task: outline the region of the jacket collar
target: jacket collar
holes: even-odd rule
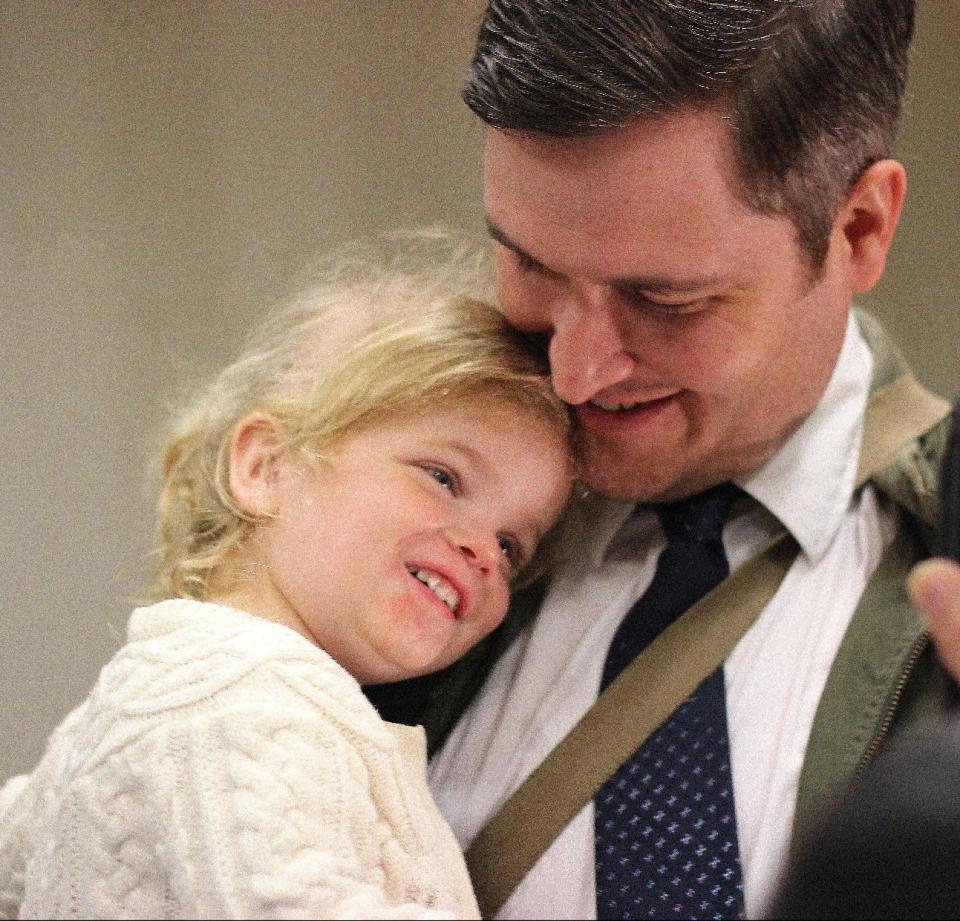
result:
[[[933,549],[935,530],[939,522],[939,469],[945,446],[949,420],[945,418],[918,439],[905,446],[890,462],[872,477],[871,482],[903,510],[916,520],[928,549]],[[874,357],[874,366],[871,384],[871,394],[911,370],[902,354],[878,321],[868,313],[858,309],[855,314],[862,333]]]

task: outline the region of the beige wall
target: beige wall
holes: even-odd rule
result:
[[[917,0],[918,17],[905,118],[896,154],[907,167],[909,179],[908,198],[884,279],[863,302],[879,315],[898,338],[921,379],[947,397],[960,390],[960,259],[957,251],[960,240],[960,116],[960,0]]]
[[[0,650],[4,691],[0,701],[0,778],[33,764],[49,731],[85,693],[103,662],[118,645],[149,545],[151,506],[143,475],[151,434],[182,381],[227,361],[264,302],[280,293],[318,251],[365,234],[440,220],[481,235],[479,130],[458,98],[459,77],[472,45],[477,0],[303,0],[66,3],[8,0],[0,6],[0,356],[4,385],[0,481],[5,489],[0,529],[0,590],[4,604]],[[946,394],[960,384],[956,361],[960,321],[953,306],[960,279],[953,243],[958,237],[957,187],[960,9],[952,0],[922,0],[909,111],[900,151],[912,174],[910,201],[887,277],[869,302],[898,333],[925,380]]]

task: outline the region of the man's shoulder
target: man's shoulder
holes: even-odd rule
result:
[[[877,488],[915,521],[928,548],[933,552],[935,533],[940,521],[939,501],[939,475],[948,436],[948,417],[944,417],[931,428],[905,445],[871,479]]]
[[[871,384],[871,390],[874,391],[891,383],[904,373],[911,373],[910,367],[903,353],[892,336],[877,317],[863,308],[854,307],[854,315],[859,329],[870,351],[873,361],[873,368]]]
[[[875,486],[915,521],[927,545],[932,548],[933,533],[939,522],[939,474],[948,434],[948,417],[945,415],[917,437],[909,440],[880,467],[871,478]],[[876,393],[905,375],[914,376],[911,368],[893,339],[878,320],[868,312],[857,308],[856,316],[859,327],[873,357],[874,365],[870,392]]]

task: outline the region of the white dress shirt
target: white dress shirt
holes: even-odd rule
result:
[[[736,502],[722,535],[732,570],[743,564],[782,523],[795,537],[802,551],[773,599],[724,663],[731,764],[747,917],[760,915],[776,886],[786,859],[801,768],[811,725],[833,660],[865,585],[896,530],[896,513],[870,486],[855,496],[853,490],[873,360],[852,314],[838,361],[818,407],[761,470],[738,483],[750,498]],[[554,576],[539,616],[505,654],[430,766],[430,788],[465,849],[488,819],[594,703],[609,643],[624,614],[650,583],[665,538],[655,513],[626,503],[602,503],[579,548]],[[595,918],[594,819],[591,802],[567,826],[505,904],[498,918]]]

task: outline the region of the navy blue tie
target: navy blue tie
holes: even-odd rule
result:
[[[600,790],[595,797],[595,840],[597,917],[601,919],[627,918],[732,919],[744,917],[742,883],[729,761],[723,670],[721,666],[696,689]],[[721,537],[724,518],[739,489],[731,484],[722,485],[681,501],[655,507],[668,538],[649,588],[626,614],[611,642],[601,679],[601,692],[665,628],[730,573]]]

